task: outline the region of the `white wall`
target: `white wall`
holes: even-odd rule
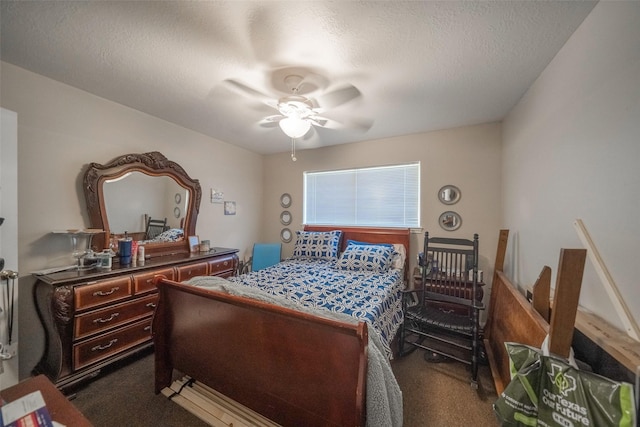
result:
[[[508,260],[510,274],[522,286],[532,285],[544,264],[556,270],[560,248],[583,247],[572,224],[577,217],[583,220],[630,309],[640,322],[640,289],[637,263],[640,252],[640,91],[640,1],[600,1],[503,123],[503,187],[504,225],[512,231]],[[591,262],[587,260],[580,304],[616,325],[622,327]]]
[[[0,217],[4,218],[3,224],[0,228],[0,258],[4,258],[4,270],[18,271],[18,225],[19,221],[17,203],[18,196],[17,177],[17,114],[13,111],[0,109],[1,118],[0,127]],[[19,360],[15,353],[17,349],[19,328],[17,300],[20,289],[19,278],[17,280],[0,283],[0,291],[4,295],[0,299],[0,342],[3,346],[2,353],[6,356],[12,356],[11,359],[0,361],[3,368],[0,372],[0,390],[19,382]],[[13,313],[12,341],[9,346],[8,327],[11,311],[9,305],[10,300],[14,302]],[[8,289],[13,289],[13,298],[7,298],[6,293]]]
[[[91,162],[106,163],[123,154],[158,151],[182,166],[192,178],[199,179],[204,193],[196,229],[201,239],[208,239],[215,246],[240,248],[241,253],[255,241],[260,232],[260,213],[262,205],[262,157],[258,155],[120,105],[6,63],[1,62],[1,106],[18,112],[18,210],[20,217],[18,236],[19,270],[22,274],[19,305],[20,341],[20,378],[26,378],[41,356],[44,346],[44,335],[35,311],[31,295],[34,279],[28,272],[48,267],[70,264],[71,247],[65,236],[51,234],[51,230],[89,227],[81,183],[85,166]],[[237,216],[224,216],[222,205],[209,203],[208,190],[212,187],[223,190],[227,199],[237,202]]]
[[[293,231],[302,229],[303,172],[406,163],[421,161],[421,224],[423,228],[412,235],[411,246],[411,269],[415,264],[416,255],[422,248],[424,231],[429,231],[430,235],[472,238],[474,233],[478,233],[480,238],[480,265],[489,279],[492,274],[500,225],[501,197],[501,126],[497,122],[421,134],[409,135],[379,140],[297,151],[297,162],[292,162],[289,152],[265,157],[263,240],[268,241],[280,241],[280,231],[283,227],[279,220],[282,209],[279,203],[281,193],[289,193],[292,197],[292,205],[288,210],[292,213],[293,221],[289,227]],[[448,183],[460,187],[462,198],[456,205],[445,205],[439,202],[437,195],[439,189]],[[439,214],[449,210],[456,211],[462,216],[462,225],[457,231],[451,232],[441,229],[438,223]],[[288,257],[293,251],[295,236],[292,242],[284,246],[283,254]]]

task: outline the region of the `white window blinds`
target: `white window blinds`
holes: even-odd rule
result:
[[[419,227],[420,209],[419,191],[420,171],[420,163],[344,170],[304,173],[304,223],[318,225],[340,225],[390,227]]]

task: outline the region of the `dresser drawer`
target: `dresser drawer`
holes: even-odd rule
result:
[[[128,302],[89,312],[75,317],[74,322],[74,340],[81,339],[93,334],[111,329],[117,326],[141,319],[153,314],[157,301],[157,293]]]
[[[208,273],[208,264],[205,262],[201,262],[178,267],[177,270],[177,281],[180,282],[185,281],[193,277],[198,276],[206,276]]]
[[[235,257],[232,255],[228,255],[230,256],[221,257],[211,261],[209,261],[209,275],[223,276],[226,277],[233,275],[235,268]]]
[[[132,295],[132,282],[130,276],[126,277],[102,281],[97,283],[77,286],[74,289],[75,305],[76,311],[84,310],[92,307],[96,307],[107,303],[111,303],[128,298]]]
[[[74,369],[79,369],[115,355],[130,348],[151,341],[151,317],[144,320],[110,333],[94,338],[82,343],[73,345],[73,365]]]
[[[134,293],[137,294],[157,290],[153,283],[153,279],[155,275],[162,275],[166,276],[170,280],[174,280],[174,268],[165,268],[167,269],[155,270],[147,273],[137,274],[133,276],[134,286]]]

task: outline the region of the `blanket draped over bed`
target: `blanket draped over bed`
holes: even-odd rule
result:
[[[363,320],[369,324],[371,332],[367,354],[368,360],[366,400],[367,426],[401,426],[403,417],[402,408],[402,394],[391,369],[389,361],[390,353],[390,341],[402,320],[402,316],[394,296],[397,292],[395,282],[399,279],[393,275],[401,275],[400,271],[392,273],[385,278],[375,277],[374,274],[334,272],[341,276],[337,282],[333,272],[326,268],[322,274],[312,267],[317,262],[291,262],[285,261],[277,266],[227,280],[216,277],[198,277],[191,279],[188,283],[195,286],[270,303],[317,316],[352,323]],[[282,285],[282,276],[296,276],[297,287],[292,288]],[[371,311],[376,311],[375,306],[393,308],[374,316]],[[330,283],[340,283],[342,293],[327,284]],[[322,300],[313,297],[317,294],[322,294]],[[368,281],[374,285],[368,286],[362,284]],[[390,286],[385,280],[393,282]],[[272,279],[279,276],[280,280]]]

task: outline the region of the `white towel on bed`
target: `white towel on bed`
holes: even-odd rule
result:
[[[366,423],[367,427],[401,427],[403,422],[403,412],[402,393],[394,375],[377,332],[369,324],[368,367],[367,374]],[[343,313],[337,313],[326,310],[302,307],[286,299],[269,294],[258,289],[237,284],[216,276],[195,277],[184,283],[199,287],[207,288],[226,293],[258,300],[327,318],[353,323],[357,323],[357,319]]]

